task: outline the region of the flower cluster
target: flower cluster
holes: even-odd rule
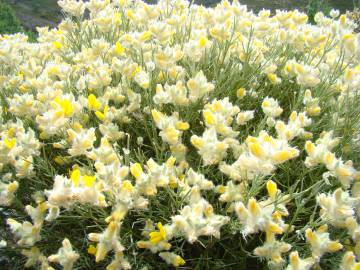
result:
[[[0,248],[27,258],[22,266],[50,270],[60,266],[64,269],[148,269],[186,266],[190,269],[251,268],[242,259],[249,254],[259,259],[259,265],[273,269],[301,270],[325,268],[332,269],[360,269],[360,174],[359,170],[360,34],[353,33],[357,24],[334,9],[327,17],[322,12],[315,15],[315,24],[309,24],[307,15],[300,11],[249,11],[237,1],[224,0],[214,7],[205,7],[186,0],[159,0],[155,5],[133,0],[60,0],[59,4],[65,17],[56,28],[39,27],[37,43],[28,42],[24,34],[0,35],[0,216],[6,220],[0,234]],[[334,259],[323,256],[334,252]]]

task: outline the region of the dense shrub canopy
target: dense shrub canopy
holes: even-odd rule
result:
[[[0,1],[0,34],[11,34],[19,32],[23,31],[21,25],[19,21],[16,17],[14,10],[8,5]]]
[[[186,269],[311,269],[359,269],[360,241],[358,217],[360,203],[359,143],[360,109],[360,36],[354,33],[354,22],[333,9],[328,17],[319,12],[314,17],[315,25],[309,24],[307,15],[298,11],[278,11],[272,15],[267,9],[255,14],[235,1],[224,1],[210,9],[181,0],[161,0],[155,6],[139,1],[91,0],[87,1],[61,0],[59,4],[67,16],[56,29],[39,28],[38,43],[29,43],[23,34],[0,36],[0,93],[1,97],[0,140],[0,199],[2,224],[0,256],[13,269],[32,267],[49,270],[59,267],[66,269],[167,269],[171,266]]]

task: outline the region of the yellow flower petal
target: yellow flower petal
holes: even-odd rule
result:
[[[134,163],[136,164],[132,164],[130,168],[130,171],[132,175],[136,178],[139,178],[143,172],[141,165],[138,163]]]
[[[93,245],[89,245],[89,246],[87,250],[88,253],[92,255],[95,255],[97,250],[97,248]]]
[[[116,42],[114,52],[118,55],[122,55],[125,51],[125,50],[122,46],[120,42],[118,42],[120,41]]]
[[[96,181],[96,176],[94,175],[95,176],[91,176],[85,175],[82,180],[85,186],[90,187],[92,187],[93,186],[95,181]]]
[[[96,111],[95,114],[99,120],[104,121],[105,119],[105,114],[99,111]]]
[[[6,138],[5,137],[4,142],[5,146],[9,149],[11,149],[15,146],[16,142],[16,140],[17,139],[13,138],[9,140]]]
[[[101,105],[99,101],[98,103],[96,96],[92,94],[91,93],[88,97],[88,106],[90,110],[99,110]]]
[[[74,169],[71,174],[70,178],[74,183],[75,186],[78,186],[81,175],[81,173],[79,169]]]
[[[271,180],[269,180],[266,185],[267,190],[269,195],[271,198],[275,198],[276,195],[278,190],[277,187],[276,183]]]

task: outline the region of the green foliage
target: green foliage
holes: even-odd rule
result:
[[[36,42],[37,35],[35,32],[31,31],[25,31],[20,22],[16,16],[16,15],[13,8],[8,4],[4,3],[0,1],[0,34],[12,34],[20,32],[24,32],[28,37],[30,42]]]
[[[314,17],[318,12],[322,12],[326,15],[328,15],[331,9],[331,7],[328,1],[326,0],[309,0],[306,8],[307,14],[309,18],[310,23],[315,23],[314,18]]]
[[[354,11],[356,8],[360,8],[360,1],[358,0],[353,0],[353,5]]]
[[[36,42],[37,38],[37,33],[36,33],[32,31],[25,31],[25,33],[28,37],[28,41],[31,42]]]
[[[7,4],[0,2],[0,34],[10,34],[23,31],[23,29],[21,25],[19,20],[17,18],[13,9]]]

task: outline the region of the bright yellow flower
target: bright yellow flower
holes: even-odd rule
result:
[[[213,115],[209,110],[205,110],[204,112],[203,110],[203,116],[206,123],[210,125],[214,125],[215,123],[215,119]]]
[[[95,114],[99,120],[104,121],[105,120],[105,116],[104,113],[103,113],[100,111],[96,111]]]
[[[93,245],[89,245],[89,246],[87,250],[88,253],[92,255],[95,255],[97,250],[97,248]]]
[[[273,160],[280,163],[284,162],[296,156],[297,155],[297,151],[285,150],[284,150],[276,152],[273,156]]]
[[[4,142],[5,145],[8,149],[12,149],[15,145],[16,143],[16,139],[14,138],[10,139],[10,140],[6,138],[5,137]]]
[[[54,41],[56,42],[53,42],[53,46],[55,49],[60,50],[62,48],[62,44],[58,41]]]
[[[62,111],[66,117],[71,117],[73,115],[74,111],[74,107],[69,100],[64,99],[60,99],[58,96],[54,101],[61,107]]]
[[[266,154],[265,153],[263,149],[259,143],[257,142],[249,142],[248,145],[251,153],[257,157],[261,158],[262,157]]]
[[[90,110],[99,110],[101,105],[99,101],[98,103],[96,96],[92,94],[91,93],[88,97],[88,106]]]
[[[271,180],[270,180],[266,183],[266,187],[270,198],[274,199],[276,195],[278,190],[277,187],[276,183]]]
[[[237,91],[237,97],[239,98],[243,98],[246,94],[246,89],[244,88],[239,88]]]
[[[155,123],[159,123],[163,117],[164,115],[160,112],[154,109],[151,111],[151,113],[153,118],[155,122]]]
[[[134,163],[136,164],[132,164],[130,167],[130,171],[133,176],[138,179],[141,175],[142,173],[143,175],[143,171],[141,165],[138,163]]]
[[[205,37],[201,37],[199,41],[199,47],[201,48],[205,47],[208,42],[208,39]]]
[[[122,189],[127,191],[128,192],[132,192],[133,190],[133,186],[130,181],[123,181],[121,187]]]
[[[161,222],[160,221],[157,225],[157,226],[159,230],[158,232],[156,231],[152,232],[149,234],[150,238],[150,241],[152,244],[156,244],[162,241],[166,240],[166,232]]]
[[[125,51],[125,50],[122,46],[120,42],[118,42],[120,41],[116,42],[114,52],[118,55],[122,55]]]
[[[96,181],[96,177],[95,175],[93,176],[84,175],[82,180],[85,186],[90,187],[92,187],[93,186],[95,181]]]
[[[81,176],[81,174],[80,170],[76,168],[77,169],[74,169],[71,173],[70,178],[74,183],[75,186],[78,186],[79,185],[79,181]]]
[[[188,130],[190,127],[188,123],[186,122],[178,121],[180,122],[177,122],[175,126],[177,128],[175,129],[182,130]]]
[[[173,264],[175,267],[185,265],[186,262],[185,261],[181,256],[177,255],[174,260]]]
[[[99,120],[104,121],[106,117],[106,114],[109,108],[108,105],[105,105],[104,112],[98,111],[95,112],[95,114]]]
[[[176,158],[172,156],[166,161],[166,165],[169,167],[173,167],[176,161]]]

